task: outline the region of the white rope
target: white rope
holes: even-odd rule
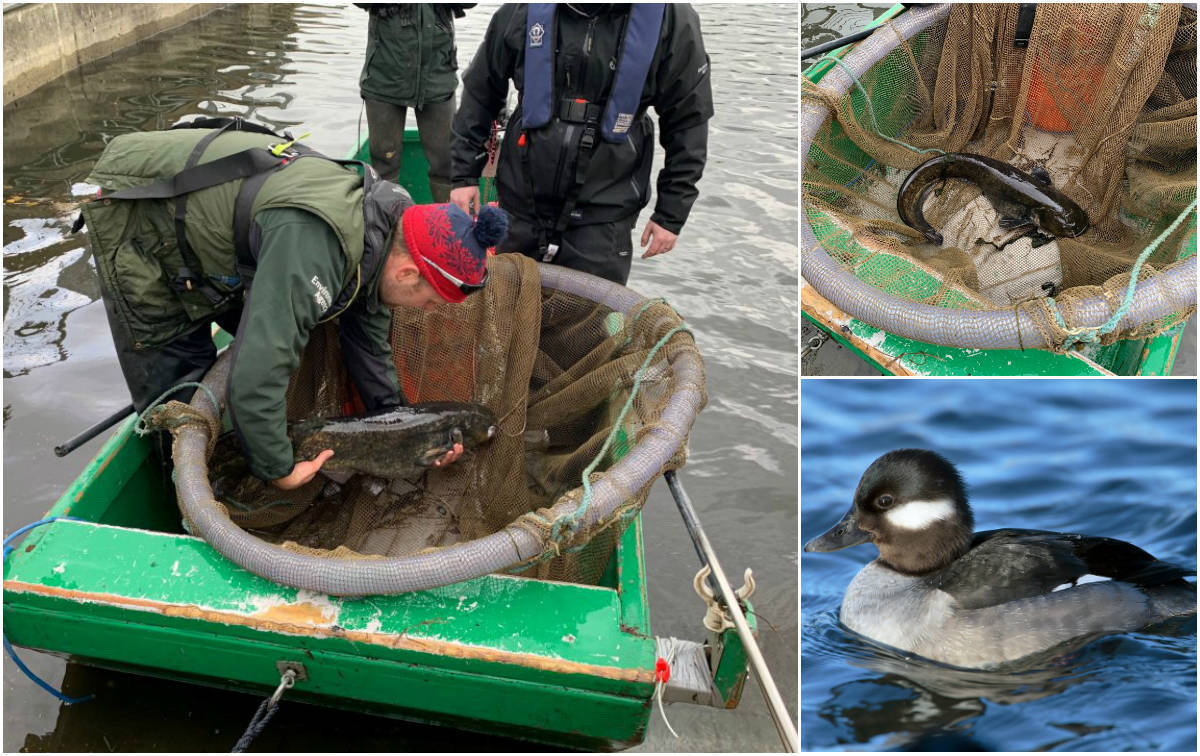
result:
[[[678,739],[679,735],[672,727],[665,713],[665,708],[663,704],[662,697],[666,682],[659,680],[656,684],[656,689],[655,696],[657,699],[658,707],[662,719],[673,736]],[[674,661],[677,649],[677,639],[671,636],[670,641],[669,649],[666,660],[669,669]]]

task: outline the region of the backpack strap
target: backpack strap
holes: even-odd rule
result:
[[[217,305],[223,300],[224,296],[209,284],[204,272],[202,263],[187,240],[185,223],[189,193],[183,193],[177,197],[175,204],[174,225],[177,245],[185,266],[180,269],[171,284],[176,290],[197,288],[213,305]],[[185,163],[184,170],[194,168],[205,151],[214,140],[232,126],[234,122],[230,122],[208,133],[194,146]]]
[[[301,144],[295,144],[287,132],[282,136],[262,125],[236,118],[200,118],[171,128],[214,128],[192,150],[183,170],[169,177],[143,186],[132,187],[101,195],[98,199],[134,200],[177,199],[174,221],[177,244],[184,262],[172,284],[175,289],[198,290],[216,306],[226,297],[210,285],[198,257],[186,239],[185,226],[188,194],[235,180],[243,180],[234,204],[233,236],[235,251],[235,263],[243,286],[248,285],[257,266],[251,238],[252,212],[255,197],[271,175],[300,157],[318,157],[346,167],[361,167],[364,177],[364,192],[368,191],[375,178],[374,170],[361,161],[329,158]],[[287,149],[259,147],[251,148],[202,164],[196,164],[215,139],[227,130],[259,133],[288,139]],[[76,233],[83,225],[82,213],[71,230]]]
[[[273,173],[269,169],[248,177],[240,188],[234,204],[233,234],[235,253],[235,264],[243,285],[250,286],[257,266],[257,252],[251,232],[253,217],[252,213],[254,200],[265,182]],[[294,144],[289,151],[281,155],[281,161],[277,167],[281,168],[299,157],[318,157],[345,167],[352,167],[362,170],[364,181],[363,189],[365,197],[378,176],[369,165],[357,160],[329,158],[304,145]]]
[[[170,126],[167,130],[188,129],[196,128],[201,129],[215,129],[250,132],[282,138],[291,139],[290,134],[286,131],[280,134],[265,125],[236,116],[230,117],[224,116],[208,117],[200,116],[189,122],[183,122]]]
[[[100,199],[166,199],[173,198],[231,181],[241,179],[279,167],[287,161],[282,157],[276,157],[266,148],[250,148],[207,163],[187,168],[172,176],[144,186],[132,187],[101,195]]]

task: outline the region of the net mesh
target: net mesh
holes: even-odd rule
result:
[[[537,264],[521,255],[501,255],[490,260],[488,286],[463,304],[429,311],[397,310],[393,318],[392,349],[404,392],[410,402],[465,401],[481,403],[496,412],[499,432],[495,438],[446,468],[429,470],[418,479],[386,481],[357,475],[340,484],[321,476],[295,491],[283,492],[250,476],[232,433],[220,437],[209,463],[214,492],[236,524],[265,540],[311,556],[364,559],[402,556],[478,538],[509,528],[524,528],[542,538],[544,557],[510,569],[538,578],[594,584],[601,579],[619,536],[644,503],[649,487],[623,491],[623,502],[607,519],[552,539],[553,505],[564,500],[576,508],[584,498],[582,475],[613,436],[591,476],[594,481],[656,427],[679,381],[669,365],[676,354],[696,349],[679,316],[664,301],[646,300],[627,316],[578,295],[541,288]],[[287,393],[289,419],[351,414],[356,411],[334,324],[325,324],[313,333]],[[686,455],[686,438],[660,472],[682,466]],[[617,421],[632,393],[631,408]]]
[[[1030,313],[1050,345],[1068,345],[1073,303],[1101,293],[1116,310],[1126,290],[1135,261],[1147,246],[1188,208],[1196,196],[1196,13],[1177,4],[1039,4],[1027,48],[1014,47],[1019,10],[1016,4],[955,4],[946,18],[894,47],[842,96],[804,78],[803,100],[831,108],[805,157],[803,200],[816,240],[838,263],[864,281],[910,301],[948,308],[988,310],[1017,309]],[[1055,186],[1085,210],[1092,224],[1088,233],[1035,247],[1023,231],[1005,232],[997,227],[998,214],[973,182],[951,179],[926,202],[924,216],[945,238],[939,248],[902,222],[895,207],[901,183],[914,168],[939,153],[970,152],[1001,160],[1027,172],[1037,166],[1047,169]],[[1195,216],[1189,218],[1149,255],[1139,273],[1139,282],[1195,253]],[[1102,339],[1143,338],[1174,326],[1191,315],[1193,307],[1132,330],[1114,330]],[[874,34],[900,38],[892,28]]]

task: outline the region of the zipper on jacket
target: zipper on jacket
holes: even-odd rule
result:
[[[577,128],[577,124],[568,124],[565,131],[563,143],[560,147],[560,152],[555,174],[554,181],[552,185],[552,191],[556,193],[560,191],[562,177],[568,155],[574,145],[574,133]],[[572,184],[575,179],[572,176]]]
[[[585,54],[590,54],[592,50],[594,31],[598,17],[590,17],[588,24],[588,29],[585,38],[584,50]]]
[[[424,27],[426,8],[418,6],[414,8],[415,14],[415,24],[417,35],[417,63],[416,67],[417,75],[417,87],[415,111],[423,108],[424,78],[422,70],[423,46],[427,41]],[[401,141],[404,135],[401,134]]]

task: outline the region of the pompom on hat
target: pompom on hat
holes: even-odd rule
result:
[[[487,278],[486,260],[487,249],[502,240],[507,233],[509,222],[507,213],[498,207],[488,206],[481,208],[477,219],[473,219],[453,203],[410,206],[404,211],[401,222],[408,251],[423,276],[444,299],[452,303],[461,303],[470,292],[481,289]]]

